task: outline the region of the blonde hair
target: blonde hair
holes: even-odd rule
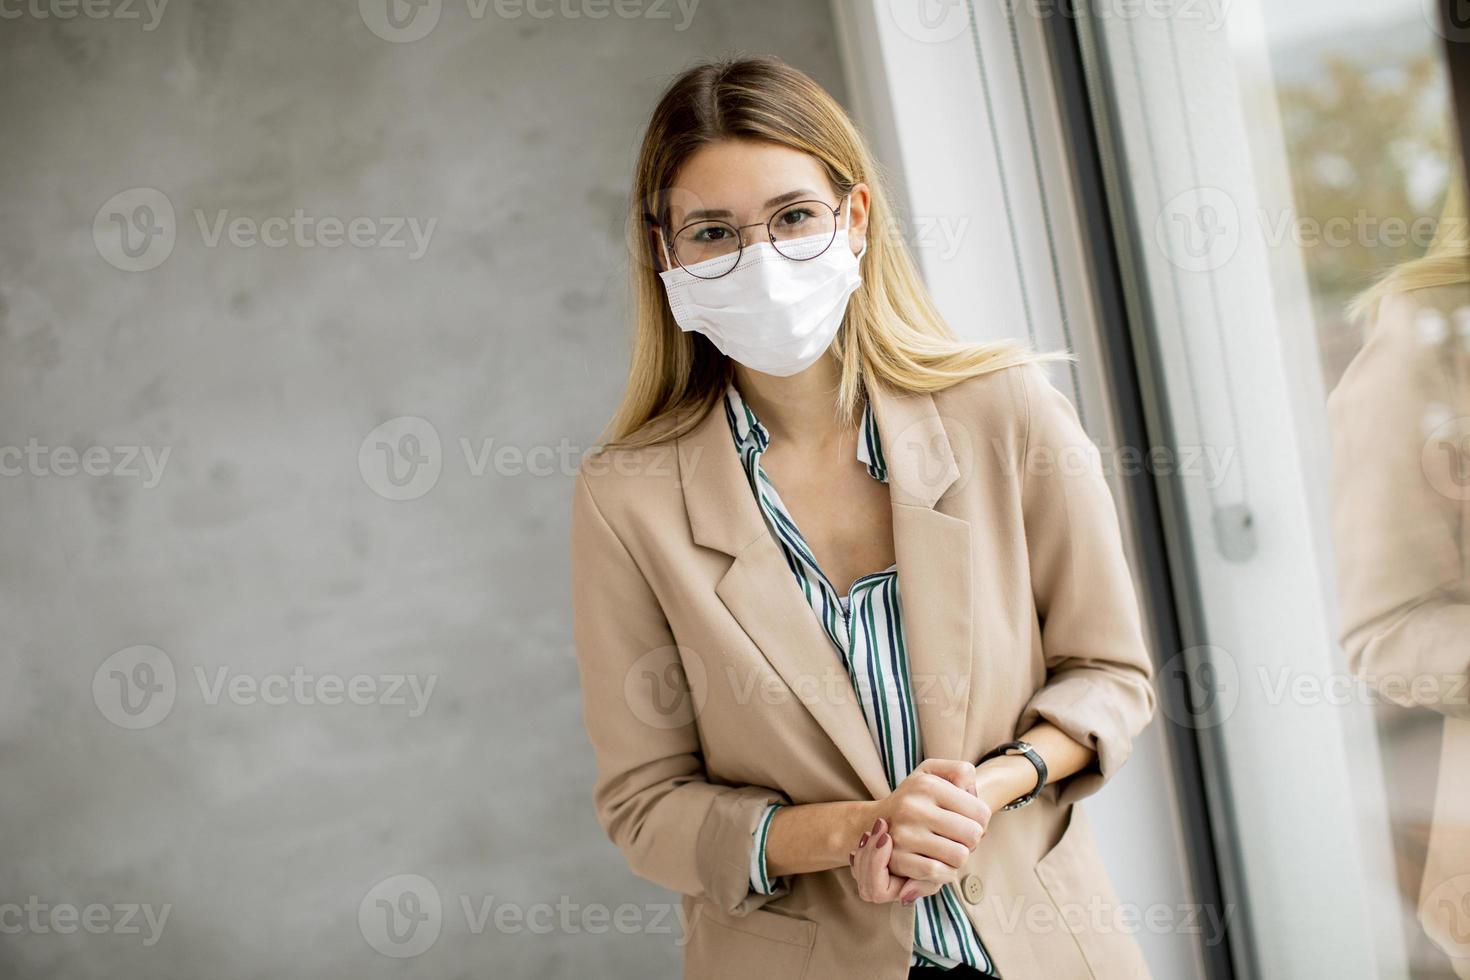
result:
[[[634,312],[631,365],[624,395],[610,426],[608,446],[637,447],[680,436],[696,425],[718,400],[732,377],[733,365],[702,334],[681,332],[672,315],[656,267],[660,229],[667,229],[668,194],[682,165],[700,148],[728,138],[765,141],[805,152],[820,161],[835,191],[842,195],[865,182],[871,195],[863,282],[854,294],[830,351],[841,364],[841,379],[834,410],[839,421],[856,422],[868,383],[883,383],[909,391],[936,391],[971,377],[1030,361],[1071,357],[1068,353],[1040,354],[1012,341],[978,344],[959,341],[936,309],[900,237],[877,166],[852,122],[835,100],[807,75],[774,58],[746,58],[699,65],[681,74],[662,95],[645,133],[634,180],[629,236]]]
[[[1470,241],[1467,237],[1467,215],[1464,177],[1461,166],[1452,167],[1445,201],[1434,237],[1424,256],[1401,264],[1391,270],[1372,286],[1353,300],[1349,307],[1349,315],[1354,318],[1373,318],[1381,302],[1390,296],[1411,291],[1470,282]]]

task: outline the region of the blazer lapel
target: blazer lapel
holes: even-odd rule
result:
[[[780,548],[767,528],[734,445],[722,406],[718,403],[695,428],[677,441],[680,475],[694,542],[732,556],[732,562],[715,587],[717,594],[738,623],[847,760],[875,800],[891,792],[879,754],[840,657],[797,586]]]
[[[968,521],[935,509],[938,500],[960,477],[955,455],[931,394],[900,391],[870,383],[869,394],[887,468],[905,633],[924,758],[962,759],[973,654],[972,614],[973,590],[972,530]]]
[[[931,395],[868,385],[888,476],[895,550],[911,676],[924,757],[963,759],[972,670],[973,562],[970,522],[935,509],[939,499],[960,477],[956,457]],[[734,559],[716,586],[716,594],[770,663],[807,708],[876,799],[890,792],[883,765],[841,660],[800,591],[761,514],[732,441],[722,406],[718,405],[679,442],[678,456],[693,540]]]

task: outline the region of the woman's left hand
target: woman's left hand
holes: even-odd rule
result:
[[[909,879],[890,874],[888,864],[893,851],[893,840],[886,820],[879,818],[872,829],[861,838],[856,849],[849,855],[849,863],[857,883],[859,896],[865,901],[881,904],[887,904],[898,900],[904,885],[908,884]]]

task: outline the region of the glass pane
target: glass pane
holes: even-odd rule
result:
[[[1221,464],[1176,485],[1183,506],[1176,532],[1189,551],[1200,610],[1199,646],[1179,655],[1202,700],[1223,700],[1191,723],[1218,749],[1215,777],[1238,863],[1230,891],[1245,910],[1241,929],[1265,975],[1470,977],[1470,502],[1470,280],[1461,171],[1451,123],[1442,39],[1421,0],[1243,0],[1234,4],[1145,4],[1131,16],[1095,16],[1086,23],[1099,73],[1094,91],[1116,138],[1126,240],[1138,263],[1137,296],[1159,371],[1159,399],[1176,447]]]

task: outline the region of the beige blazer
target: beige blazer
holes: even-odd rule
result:
[[[889,792],[878,753],[836,652],[800,593],[751,493],[722,413],[714,410],[684,437],[645,448],[589,454],[575,482],[572,523],[574,629],[587,728],[598,764],[594,798],[598,818],[635,873],[684,895],[686,978],[895,980],[907,976],[914,910],[861,901],[848,868],[795,876],[773,896],[751,895],[747,879],[753,827],[766,804],[880,799]],[[1045,718],[1098,752],[1098,765],[1051,787],[1027,808],[998,813],[960,878],[965,908],[1005,980],[1148,977],[1136,941],[1136,906],[1120,907],[1078,800],[1096,791],[1123,763],[1154,708],[1150,666],[1111,494],[1073,407],[1036,366],[1000,370],[929,396],[874,387],[870,396],[889,470],[893,525],[923,752],[928,757],[972,760]]]
[[[1337,562],[1342,641],[1351,669],[1388,700],[1444,715],[1437,788],[1417,915],[1429,937],[1450,956],[1458,977],[1470,979],[1470,563],[1470,333],[1459,327],[1455,312],[1470,309],[1470,286],[1448,286],[1395,296],[1384,302],[1361,350],[1328,400],[1332,439],[1332,523]],[[1389,801],[1401,812],[1419,801]]]

